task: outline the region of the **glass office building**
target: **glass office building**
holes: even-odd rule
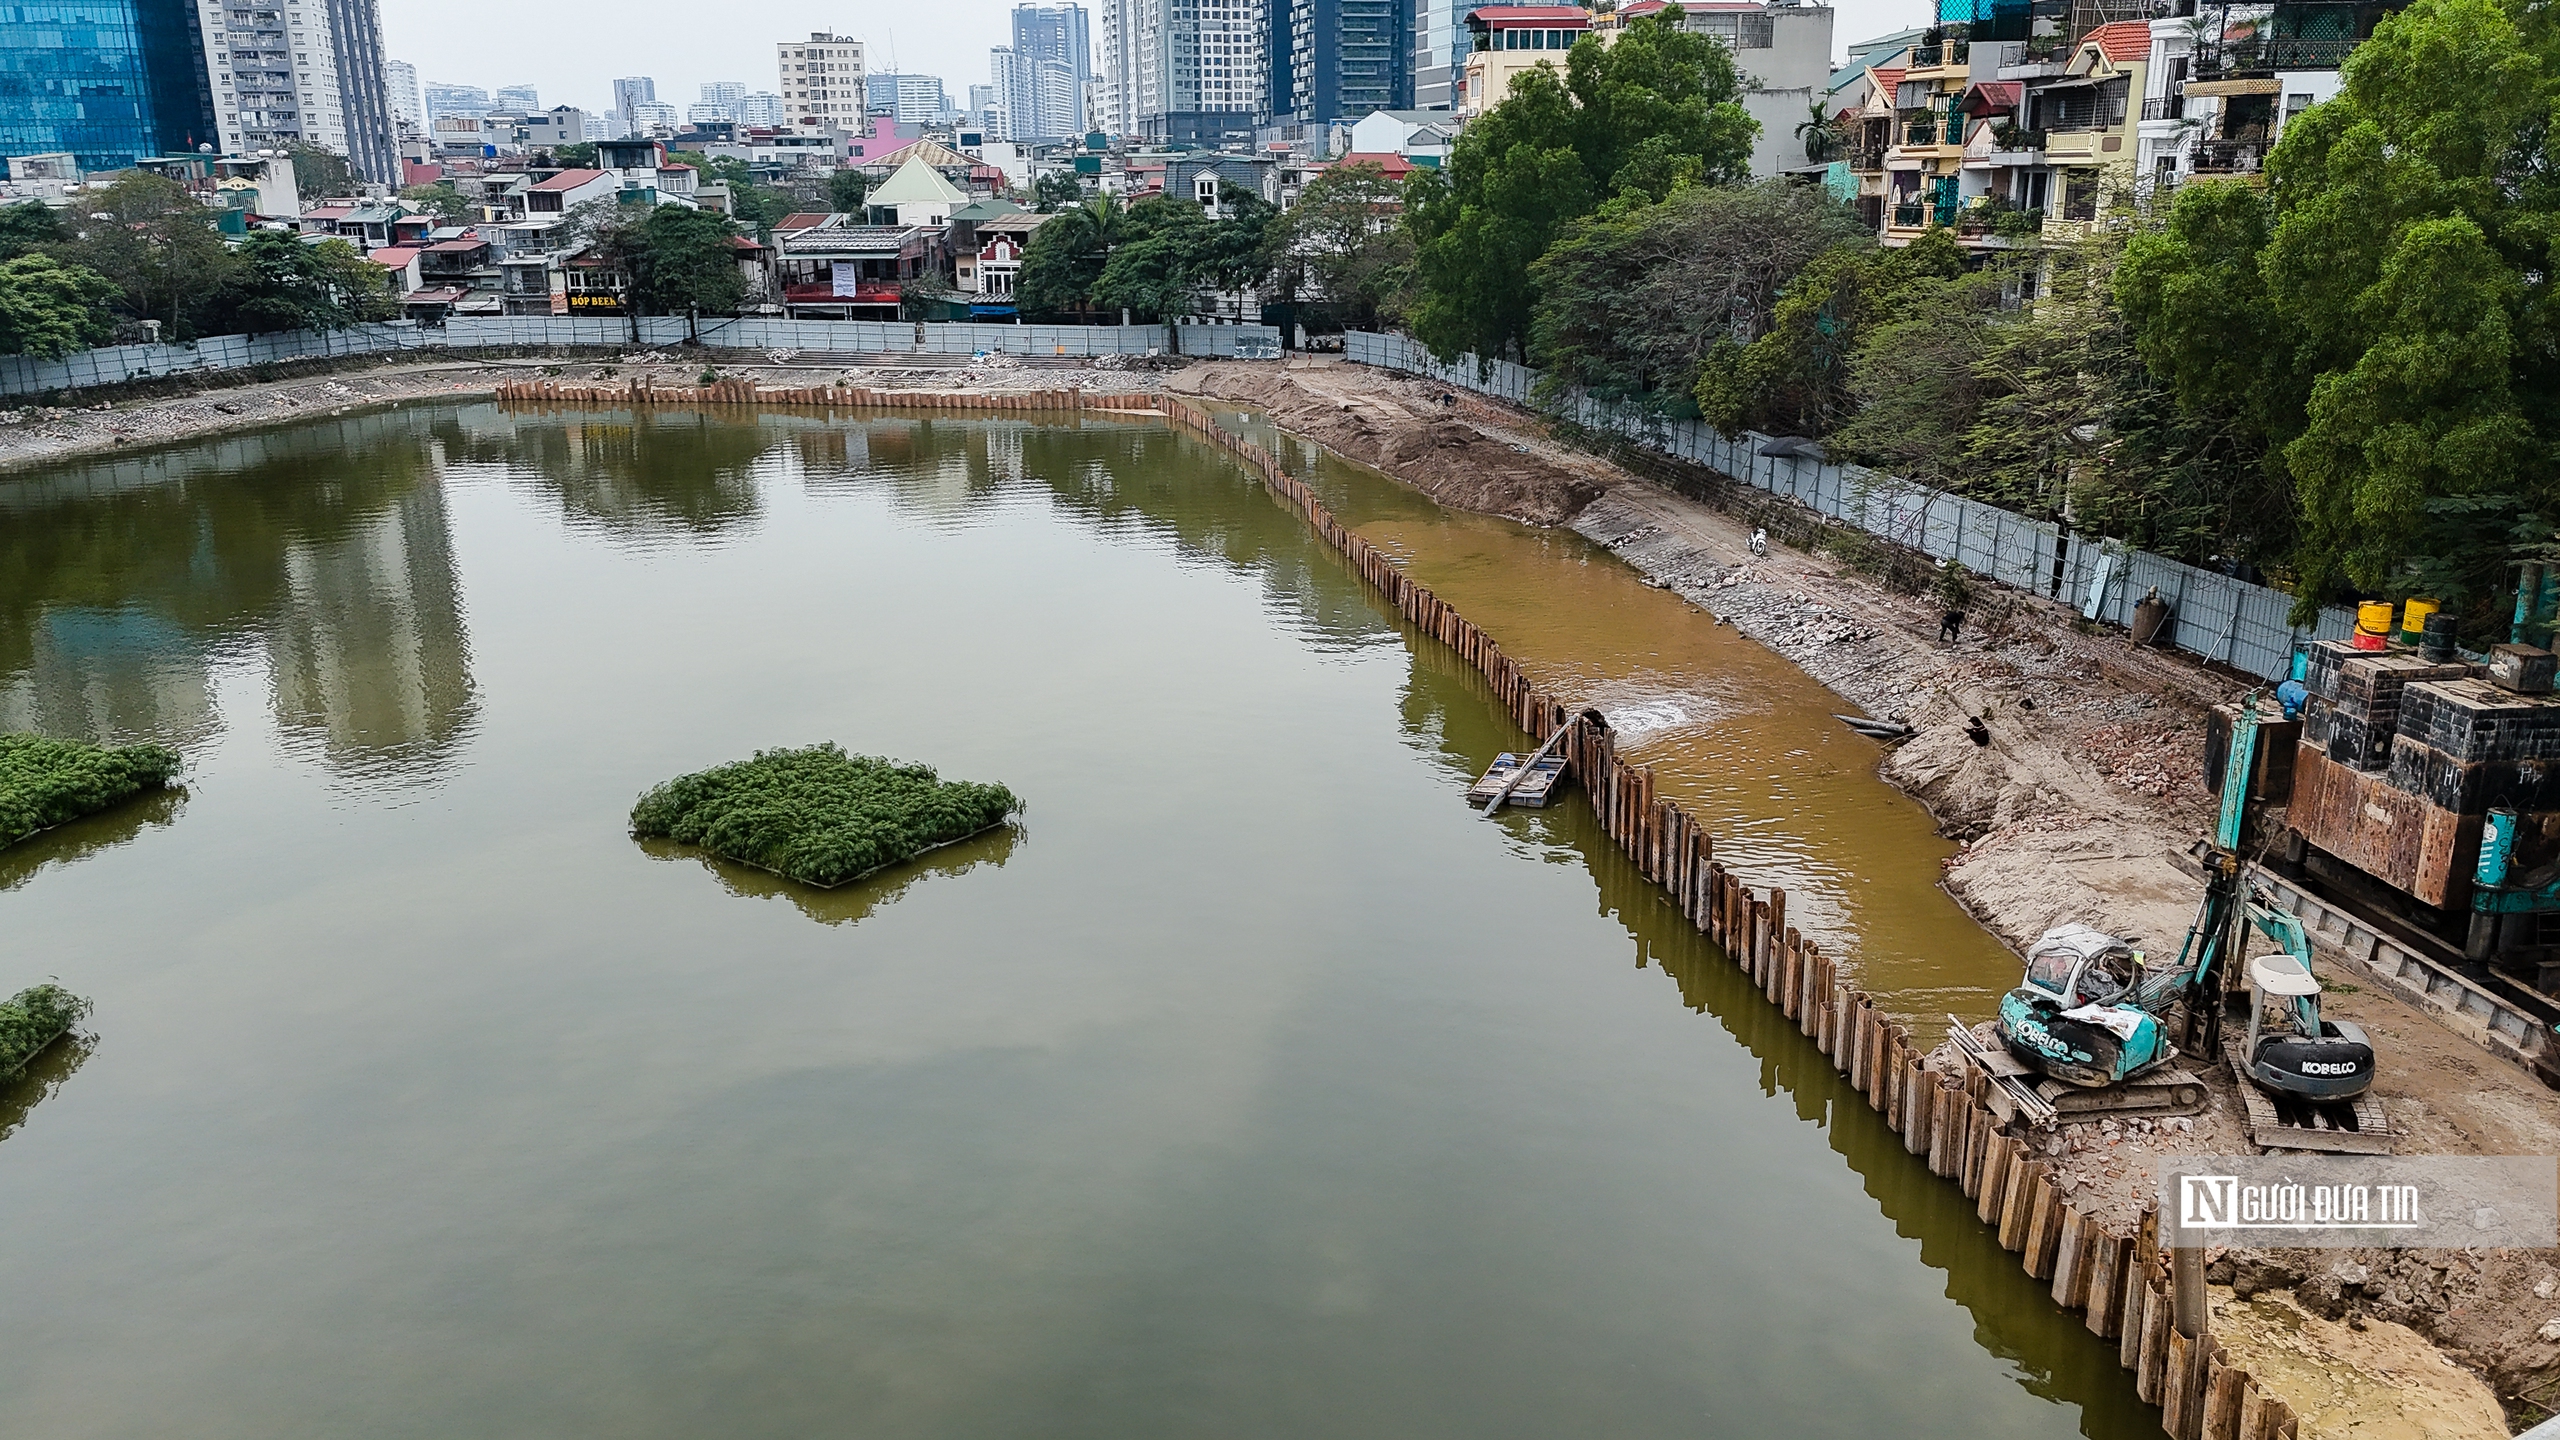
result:
[[[0,0],[0,156],[71,152],[85,172],[128,168],[138,159],[218,143],[192,7],[179,0]]]

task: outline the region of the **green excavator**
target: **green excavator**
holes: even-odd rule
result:
[[[2371,1087],[2377,1068],[2372,1044],[2359,1026],[2322,1017],[2310,946],[2299,920],[2248,882],[2240,851],[2259,736],[2258,696],[2250,695],[2234,720],[2222,779],[2216,835],[2195,848],[2207,879],[2203,901],[2173,964],[2157,968],[2125,941],[2082,925],[2058,926],[2030,948],[2023,983],[2001,999],[1996,1027],[2004,1050],[2017,1063],[2071,1090],[2045,1095],[2058,1112],[2190,1112],[2203,1103],[2202,1085],[2174,1065],[2181,1055],[2208,1063],[2225,1057],[2226,997],[2244,986],[2250,998],[2247,1030],[2227,1058],[2252,1081],[2276,1095],[2314,1102],[2349,1100]],[[2276,947],[2248,961],[2239,987],[2231,984],[2241,946],[2253,931]]]

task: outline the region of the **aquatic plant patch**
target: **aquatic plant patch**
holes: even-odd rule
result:
[[[91,1002],[51,983],[30,987],[0,1005],[0,1080],[14,1075],[41,1051],[90,1012]]]
[[[21,733],[0,734],[0,848],[41,831],[112,807],[146,791],[161,788],[177,775],[182,760],[175,751],[156,745],[110,747]]]
[[[993,827],[1021,812],[1024,803],[1003,785],[941,780],[931,767],[854,754],[831,743],[800,749],[760,751],[753,758],[670,780],[643,795],[631,813],[631,831],[639,838],[667,838],[810,885],[833,887]]]

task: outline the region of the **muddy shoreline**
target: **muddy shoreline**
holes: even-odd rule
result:
[[[1888,753],[1882,776],[1923,803],[1964,850],[1946,865],[1944,885],[1976,920],[2016,950],[2052,925],[2077,919],[2173,952],[2195,914],[2201,887],[2179,858],[2212,824],[2200,766],[2204,712],[2249,685],[2086,626],[2056,603],[1983,584],[1956,640],[1940,637],[1941,606],[1876,582],[1870,557],[1750,546],[1756,517],[1779,522],[1782,502],[1738,486],[1721,507],[1671,491],[1559,438],[1541,417],[1470,393],[1340,362],[1298,361],[1283,367],[1205,364],[1183,373],[1169,387],[1260,406],[1281,428],[1413,484],[1442,503],[1572,529],[1807,672],[1859,711],[1909,722],[1917,733]],[[2560,1408],[2560,1259],[2549,1252],[2211,1251],[2217,1336],[2284,1391],[2321,1432],[2398,1436],[2502,1435]],[[2386,1046],[2385,1096],[2405,1153],[2548,1154],[2560,1149],[2560,1101],[2525,1069],[2490,1055],[2393,997],[2341,985],[2329,1008],[2366,1025]],[[2197,1066],[2215,1102],[2192,1119],[2075,1125],[2051,1133],[2048,1157],[2076,1207],[2122,1221],[2140,1212],[2157,1160],[2173,1154],[2251,1154],[2227,1071]],[[1942,1030],[1943,1017],[1913,1016],[1914,1030]]]

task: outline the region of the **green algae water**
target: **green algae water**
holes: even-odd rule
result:
[[[518,414],[471,406],[395,411],[0,478],[0,727],[185,749],[185,789],[0,850],[0,991],[52,977],[97,1000],[95,1048],[57,1050],[0,1101],[0,1278],[20,1319],[0,1360],[13,1433],[50,1436],[1873,1436],[2126,1436],[2157,1433],[2111,1353],[2055,1307],[1777,1014],[1602,839],[1579,801],[1484,822],[1458,798],[1495,751],[1518,744],[1471,671],[1403,633],[1338,559],[1215,448],[1154,425],[761,415]],[[1030,802],[1025,823],[836,891],[814,892],[625,834],[633,798],[663,776],[820,739],[1004,780]],[[1779,805],[1753,831],[1854,874],[1860,826],[1834,842]],[[1864,945],[1921,901],[1865,906],[1841,889]],[[1502,616],[1431,578],[1511,646]]]

